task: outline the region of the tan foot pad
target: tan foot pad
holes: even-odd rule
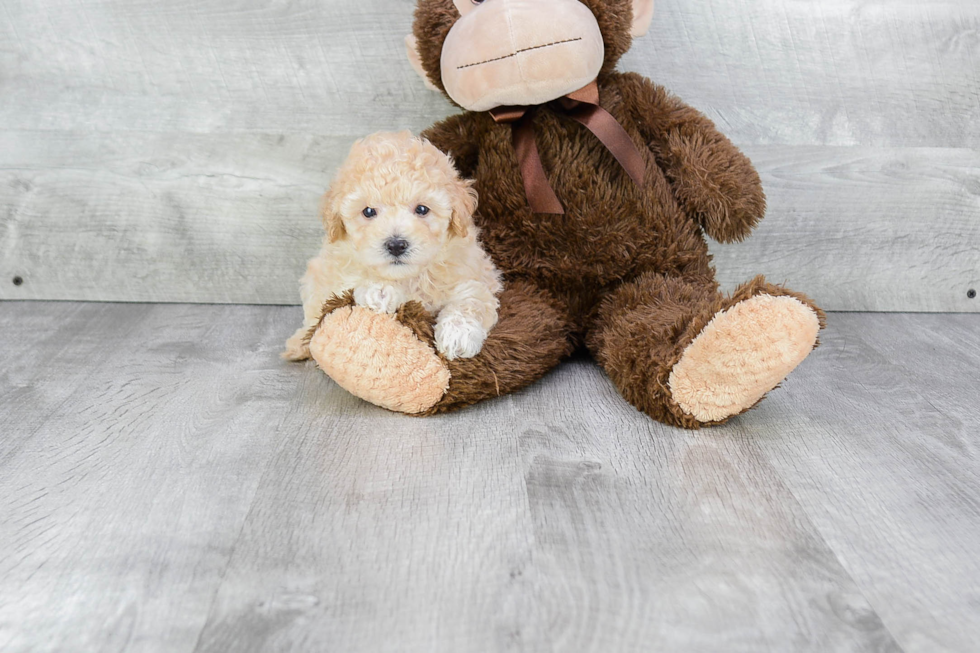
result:
[[[820,327],[819,318],[813,310],[795,298],[784,296],[758,295],[717,314],[685,351],[681,359],[671,372],[669,383],[673,398],[684,411],[703,423],[717,422],[738,414],[752,407],[799,365],[814,348]]]
[[[411,414],[422,413],[438,403],[448,389],[450,378],[449,370],[432,348],[419,340],[413,332],[389,315],[382,315],[364,308],[347,306],[336,310],[325,318],[310,343],[311,356],[330,377],[347,391],[374,404],[393,411]]]

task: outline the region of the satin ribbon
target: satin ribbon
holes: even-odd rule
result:
[[[642,185],[646,169],[642,155],[622,125],[608,112],[599,106],[598,82],[594,82],[547,105],[564,114],[583,125],[604,144],[637,185]],[[496,123],[512,124],[512,137],[524,184],[526,197],[533,212],[547,214],[564,214],[564,209],[547,178],[536,143],[533,117],[539,106],[506,106],[489,110]]]

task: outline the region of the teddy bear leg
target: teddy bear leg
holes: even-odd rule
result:
[[[317,364],[341,386],[356,396],[393,411],[414,415],[430,415],[449,411],[493,397],[516,391],[536,381],[571,352],[570,327],[566,312],[549,294],[527,283],[515,282],[508,285],[501,295],[498,323],[491,331],[480,353],[475,358],[447,360],[436,352],[434,345],[434,318],[414,302],[407,304],[394,315],[382,315],[354,305],[352,297],[341,298],[326,307],[324,320],[311,337],[310,351]]]
[[[823,312],[805,296],[768,283],[761,276],[738,288],[730,297],[720,296],[713,278],[680,279],[649,273],[617,289],[603,302],[597,322],[588,339],[591,351],[627,400],[654,418],[670,425],[693,428],[720,423],[753,407],[776,386],[818,345],[818,332],[825,325]]]
[[[452,378],[444,398],[425,413],[432,414],[450,411],[487,399],[511,393],[526,387],[540,379],[573,351],[574,347],[570,338],[571,326],[566,309],[549,293],[528,282],[510,282],[499,298],[498,322],[490,332],[481,352],[474,358],[446,361]]]

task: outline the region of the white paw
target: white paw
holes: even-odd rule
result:
[[[452,315],[444,317],[440,315],[435,328],[435,335],[436,347],[447,359],[452,360],[458,358],[472,358],[480,352],[487,336],[487,331],[479,324],[458,315]]]
[[[356,304],[380,313],[395,313],[405,301],[404,294],[398,289],[392,286],[383,284],[368,284],[354,289],[354,297]]]

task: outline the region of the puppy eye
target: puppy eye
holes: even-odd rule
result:
[[[430,210],[427,206],[420,205],[416,207],[415,212],[418,215],[423,217],[429,214]]]
[[[484,0],[472,0],[472,3],[475,5],[479,5],[483,4]]]
[[[374,218],[378,215],[377,211],[373,208],[368,207],[363,210],[362,214],[365,218],[370,219]]]

